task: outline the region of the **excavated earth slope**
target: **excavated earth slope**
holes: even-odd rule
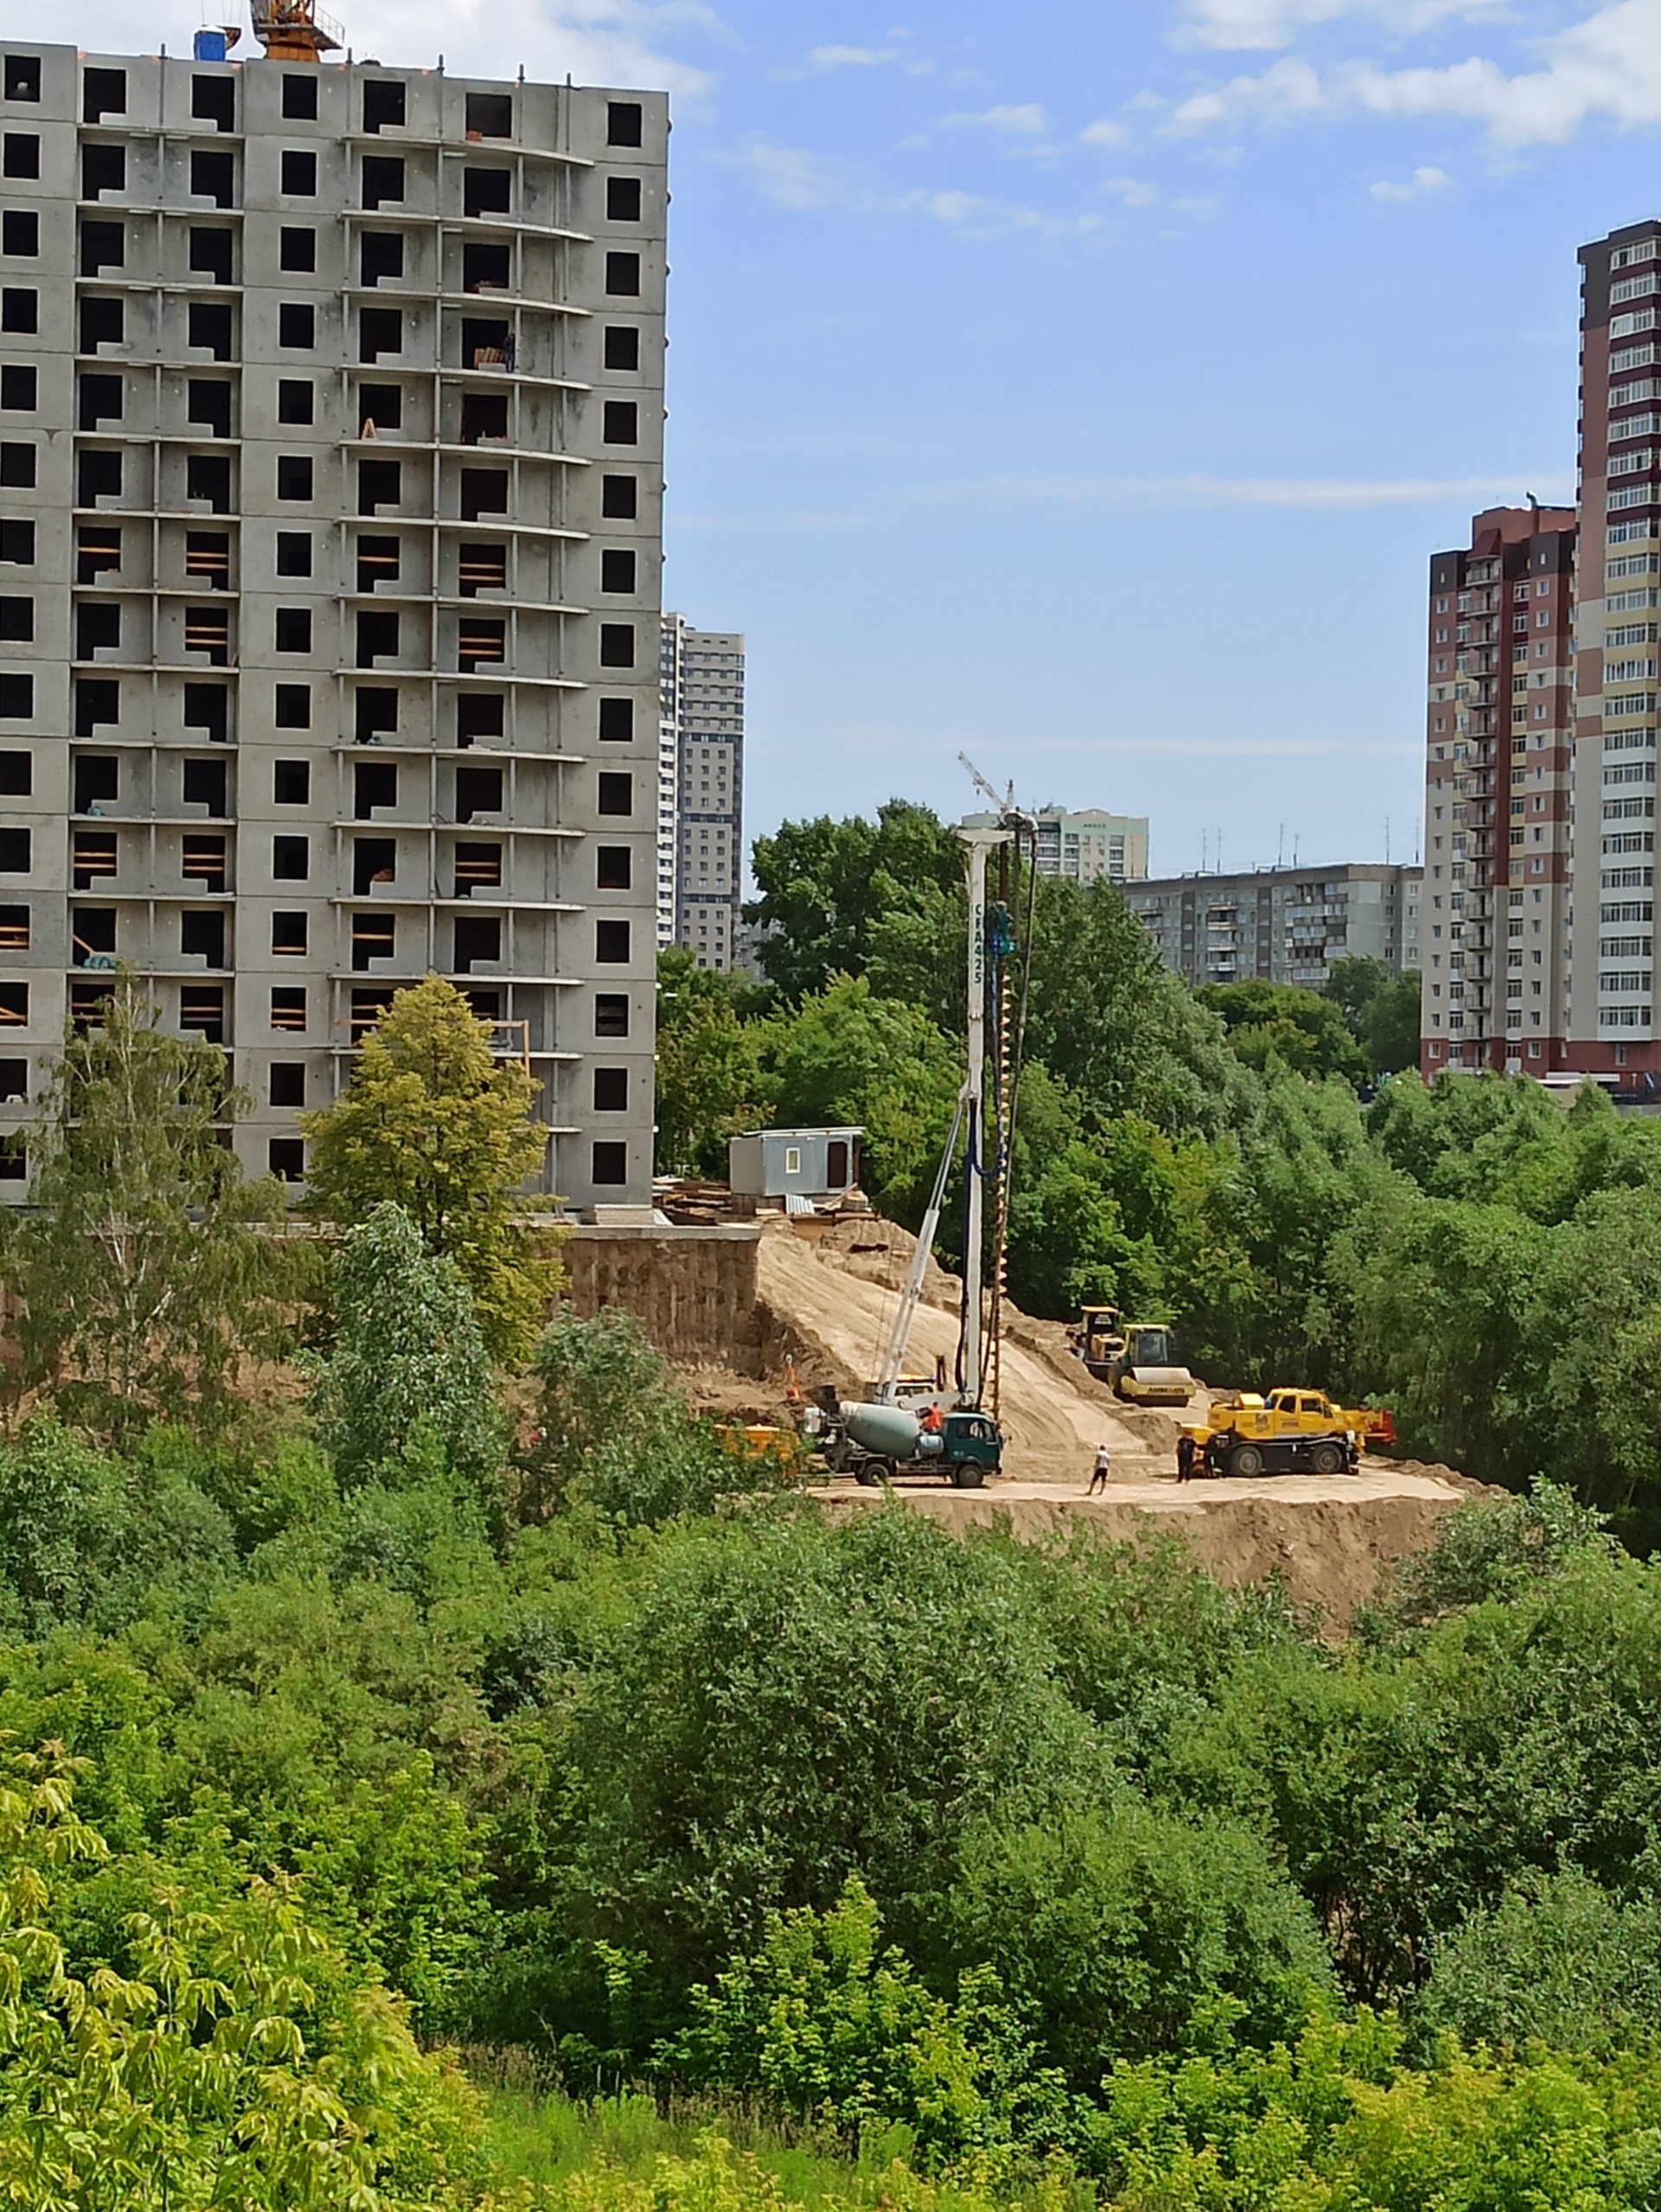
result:
[[[1230,1582],[1258,1580],[1278,1570],[1295,1602],[1317,1607],[1331,1625],[1342,1627],[1392,1560],[1425,1546],[1440,1516],[1480,1488],[1446,1469],[1369,1458],[1356,1473],[1327,1478],[1309,1475],[1177,1484],[1174,1469],[1175,1423],[1168,1414],[1125,1407],[1068,1355],[1062,1327],[1010,1312],[1003,1348],[1000,1419],[1009,1441],[1003,1474],[978,1493],[920,1478],[895,1485],[907,1504],[953,1529],[1004,1521],[1019,1536],[1037,1540],[1088,1522],[1124,1537],[1151,1529],[1181,1534],[1207,1568]],[[871,1220],[843,1223],[811,1242],[781,1225],[760,1240],[759,1292],[784,1333],[800,1345],[803,1382],[856,1388],[875,1372],[913,1245],[893,1224]],[[950,1369],[957,1343],[956,1283],[932,1265],[914,1322],[907,1369],[926,1374],[940,1356]],[[818,1494],[835,1514],[873,1509],[884,1493],[838,1479]],[[1113,1475],[1106,1497],[1086,1496],[1095,1446],[1105,1440],[1112,1454]]]

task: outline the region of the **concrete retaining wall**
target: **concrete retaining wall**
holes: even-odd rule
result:
[[[757,1251],[762,1230],[744,1225],[639,1230],[580,1226],[561,1250],[570,1301],[586,1318],[606,1306],[619,1305],[638,1318],[649,1340],[666,1356],[683,1365],[719,1365],[745,1375],[765,1375],[778,1365],[777,1329],[758,1307]]]

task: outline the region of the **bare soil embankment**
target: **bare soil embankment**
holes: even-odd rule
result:
[[[1294,1601],[1316,1607],[1334,1625],[1344,1625],[1391,1561],[1427,1545],[1440,1516],[1480,1487],[1445,1469],[1369,1458],[1355,1474],[1325,1478],[1311,1475],[1177,1484],[1174,1467],[1175,1421],[1167,1414],[1125,1407],[1068,1353],[1063,1327],[1010,1312],[1003,1350],[999,1417],[1009,1440],[1003,1474],[977,1493],[918,1479],[895,1486],[907,1504],[953,1529],[1004,1521],[1016,1536],[1036,1540],[1087,1523],[1124,1538],[1151,1529],[1180,1535],[1218,1577],[1236,1584],[1281,1574]],[[905,1231],[873,1219],[837,1224],[810,1243],[782,1225],[762,1236],[757,1253],[757,1290],[778,1332],[796,1343],[803,1384],[857,1388],[875,1373],[913,1247]],[[913,1329],[907,1369],[920,1374],[944,1357],[949,1373],[957,1343],[957,1284],[933,1265]],[[840,1480],[818,1493],[835,1514],[871,1510],[884,1494]],[[1113,1472],[1106,1497],[1085,1494],[1095,1448],[1106,1442]]]

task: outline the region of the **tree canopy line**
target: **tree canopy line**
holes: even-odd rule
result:
[[[1418,980],[1361,958],[1337,961],[1325,994],[1252,982],[1192,991],[1164,967],[1117,888],[1039,882],[1020,1123],[1015,1140],[1010,1274],[1017,1303],[1051,1318],[1099,1301],[1174,1323],[1186,1362],[1212,1383],[1260,1388],[1299,1381],[1394,1407],[1406,1449],[1518,1490],[1542,1473],[1613,1514],[1626,1540],[1646,1548],[1661,1530],[1661,1367],[1654,1357],[1661,1271],[1661,1127],[1622,1115],[1590,1084],[1565,1108],[1529,1079],[1418,1074]],[[960,1076],[964,887],[960,845],[927,809],[894,801],[875,820],[791,822],[754,847],[760,983],[702,971],[681,952],[662,956],[659,1163],[666,1170],[721,1172],[728,1134],[761,1121],[863,1124],[865,1184],[875,1205],[912,1227],[920,1221]]]
[[[38,2212],[779,2212],[816,2156],[814,2200],[948,2212],[1395,2212],[1432,2202],[1461,2212],[1651,2212],[1661,2182],[1661,1567],[1624,1550],[1567,1484],[1458,1510],[1337,1645],[1269,1587],[1224,1589],[1171,1543],[952,1536],[899,1505],[840,1523],[724,1446],[626,1316],[551,1307],[558,1253],[513,1195],[535,1135],[530,1093],[450,986],[433,978],[394,1002],[341,1100],[310,1125],[319,1169],[304,1234],[227,1153],[222,1056],[160,1031],[131,983],[67,1045],[33,1143],[40,1204],[5,1230],[0,1275],[22,1313],[22,1389],[0,1452],[0,2197]],[[1597,1400],[1615,1371],[1641,1418],[1649,1307],[1626,1309],[1651,1192],[1647,1133],[1590,1099],[1566,1114],[1523,1085],[1391,1083],[1363,1115],[1349,1082],[1242,1061],[1215,1015],[1145,970],[1139,1001],[1044,911],[1115,1044],[1034,1006],[1074,1074],[1035,1062],[1061,1156],[1120,1240],[1101,1266],[1187,1268],[1223,1327],[1324,1354],[1420,1328],[1414,1418],[1518,1437],[1528,1414],[1505,1316],[1535,1317],[1541,1387]],[[772,1023],[763,1068],[834,1087],[852,1034],[892,1170],[933,1143],[929,1096],[884,1103],[896,1040],[925,1071],[942,1064],[945,1007],[879,992],[867,971],[763,1010],[683,979],[731,1031]],[[514,2053],[570,2104],[630,2086],[716,2131],[667,2158],[547,2170],[503,2134],[486,2053]],[[1121,903],[1073,893],[1101,946],[1132,950]],[[1089,1068],[1119,1084],[1118,1120],[1083,1105]],[[1600,1305],[1600,1337],[1565,1333],[1576,1302]]]

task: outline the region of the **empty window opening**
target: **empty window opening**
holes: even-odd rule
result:
[[[382,355],[396,355],[401,353],[403,320],[401,310],[365,307],[360,312],[360,360],[368,362],[376,362]]]
[[[40,138],[33,134],[6,132],[0,148],[0,170],[6,177],[19,180],[39,179]]]
[[[632,624],[601,624],[600,630],[600,662],[604,668],[633,667],[635,659],[635,631]]]
[[[637,177],[613,176],[606,180],[606,214],[608,220],[615,221],[639,221],[642,211],[642,181]]]
[[[311,764],[304,760],[279,760],[273,762],[273,801],[279,805],[304,805],[310,802]]]
[[[508,401],[505,394],[468,393],[463,395],[461,412],[461,442],[472,446],[489,439],[505,440],[508,434]]]
[[[30,488],[35,483],[35,452],[30,444],[6,442],[0,444],[0,488]]]
[[[366,209],[375,210],[383,204],[400,204],[406,197],[404,158],[401,157],[366,156],[362,162],[362,203]]]
[[[593,1071],[593,1100],[594,1110],[600,1112],[625,1112],[629,1106],[627,1068],[598,1068]]]
[[[125,264],[125,224],[119,221],[85,221],[80,227],[79,266],[81,277],[95,278],[106,267],[121,268]]]
[[[226,131],[234,131],[235,123],[235,80],[232,75],[216,76],[198,74],[193,76],[191,114],[196,119],[214,121],[217,129]]]
[[[119,449],[81,448],[76,457],[76,503],[82,508],[96,507],[102,500],[120,498],[123,486],[123,454]]]
[[[471,673],[479,664],[503,662],[505,658],[505,620],[471,614],[461,619],[459,632],[459,664],[462,673]]]
[[[629,1036],[629,998],[625,993],[598,992],[594,998],[594,1033],[597,1037],[618,1038]]]
[[[78,427],[84,432],[94,430],[106,420],[120,421],[124,409],[124,379],[119,375],[83,374],[79,381]]]
[[[356,615],[356,663],[359,668],[372,668],[381,657],[396,657],[400,649],[400,618],[395,612],[360,612]]]
[[[474,92],[467,94],[465,99],[465,131],[469,138],[510,138],[513,133],[513,106],[511,96],[507,94]]]
[[[406,112],[406,87],[401,80],[369,78],[363,83],[362,113],[365,133],[375,134],[386,128],[403,126]]]
[[[404,271],[404,241],[401,234],[393,233],[364,232],[361,240],[361,282],[365,288],[373,288],[382,282],[402,278]]]
[[[356,819],[369,819],[376,808],[396,809],[398,792],[398,770],[395,762],[357,762],[354,767],[354,813]]]
[[[273,914],[271,949],[274,954],[288,955],[305,954],[308,941],[307,916],[304,911],[279,910]]]
[[[231,361],[234,356],[233,311],[228,303],[201,301],[189,303],[187,322],[189,346],[194,349],[207,350],[215,361]]]
[[[459,502],[460,520],[473,521],[486,514],[505,514],[508,510],[508,472],[504,470],[485,470],[464,467],[460,472]]]
[[[279,267],[285,272],[306,273],[315,272],[317,255],[317,233],[311,227],[285,227],[279,230]]]
[[[119,602],[80,601],[75,607],[75,657],[81,661],[93,660],[99,651],[116,651],[119,649],[122,611]]]
[[[505,697],[503,694],[469,690],[457,694],[457,747],[468,747],[482,739],[501,738],[504,731]]]
[[[281,189],[285,197],[302,197],[315,196],[317,190],[317,170],[316,152],[307,150],[289,149],[283,151],[281,158]]]
[[[190,157],[190,193],[193,197],[211,199],[216,207],[230,209],[234,204],[234,159],[228,151],[194,150]]]
[[[0,751],[0,796],[28,796],[32,792],[32,754],[26,751]]]
[[[275,649],[281,652],[308,653],[311,651],[312,616],[311,608],[279,608],[275,611]]]
[[[630,549],[605,549],[601,555],[601,590],[609,593],[632,593],[636,588],[636,554]]]
[[[316,120],[317,117],[317,76],[303,71],[286,73],[282,79],[281,113],[284,119],[289,120]]]
[[[510,325],[504,321],[467,318],[462,321],[461,365],[476,369],[498,368],[511,370],[515,364],[515,348]]]
[[[119,345],[124,343],[125,324],[124,304],[120,298],[101,296],[83,297],[80,304],[80,351],[84,354],[96,354],[104,345]]]
[[[374,516],[382,506],[397,507],[401,498],[401,465],[399,461],[360,460],[358,466],[358,510],[361,515]]]
[[[382,431],[395,431],[401,428],[402,414],[402,388],[397,385],[363,383],[358,388],[358,414],[363,436],[373,436]]]
[[[187,413],[189,424],[207,429],[213,436],[228,438],[232,433],[232,386],[228,380],[189,379],[187,388]]]
[[[627,1146],[623,1141],[595,1140],[591,1146],[591,1180],[596,1187],[619,1187],[627,1183]]]
[[[625,919],[606,917],[597,920],[595,925],[595,961],[600,965],[625,965],[630,958],[630,922]]]
[[[231,486],[231,460],[229,455],[189,454],[186,463],[186,494],[188,502],[202,502],[213,513],[228,514],[232,511]]]
[[[6,255],[22,258],[36,257],[39,252],[39,215],[34,209],[6,209],[0,220],[0,248]]]
[[[396,840],[388,838],[356,837],[353,842],[353,888],[355,895],[367,895],[375,885],[391,885],[395,880],[397,851]]]
[[[31,335],[38,330],[38,293],[35,290],[18,287],[0,288],[0,330],[15,335]]]
[[[107,192],[119,194],[125,190],[125,151],[121,145],[90,144],[82,147],[81,160],[82,184],[81,197],[87,201],[98,201]]]
[[[183,765],[182,793],[185,807],[201,806],[212,819],[228,817],[228,767],[224,760],[186,760]]]
[[[311,455],[279,455],[277,461],[277,496],[280,501],[310,501],[313,491],[313,464]]]
[[[502,923],[499,916],[456,916],[453,926],[453,966],[456,972],[468,973],[476,963],[499,963],[502,957]]]
[[[608,103],[607,119],[607,142],[609,145],[639,147],[643,143],[643,108],[638,102],[614,102]]]
[[[293,350],[311,349],[315,344],[315,310],[311,303],[279,303],[279,343],[283,349]]]
[[[503,808],[503,775],[500,767],[460,766],[456,774],[456,818],[465,824],[484,815],[499,815]]]
[[[120,719],[120,688],[118,680],[76,678],[73,685],[75,736],[89,736],[99,727],[119,726]]]
[[[279,531],[276,539],[276,572],[280,576],[307,577],[313,573],[313,541],[310,531]]]
[[[273,725],[279,729],[308,729],[311,725],[311,688],[307,684],[279,684],[273,687]]]
[[[630,773],[601,771],[598,776],[597,811],[600,815],[628,817],[633,812],[633,777]]]
[[[303,1107],[305,1102],[305,1063],[273,1062],[269,1069],[269,1101],[275,1107]],[[272,1140],[275,1143],[294,1140]]]
[[[638,442],[638,410],[635,401],[609,401],[604,404],[602,433],[604,442],[615,445],[632,445]]]
[[[224,992],[222,985],[182,985],[180,994],[180,1027],[184,1030],[198,1034],[207,1042],[221,1045],[224,1041]]]
[[[464,171],[464,208],[467,216],[481,216],[494,214],[508,215],[511,209],[511,172],[505,169],[488,168],[468,165]]]
[[[469,293],[509,290],[510,283],[510,250],[506,244],[470,242],[463,247],[463,290]]]
[[[641,258],[638,253],[613,251],[606,255],[606,291],[608,295],[619,297],[638,297],[640,292],[641,279]]]
[[[7,100],[38,102],[41,97],[41,61],[38,56],[21,54],[7,54],[4,62],[3,95]]]
[[[609,369],[632,371],[639,368],[639,331],[636,328],[625,326],[606,326],[604,335],[604,364]]]
[[[215,969],[225,967],[225,917],[221,912],[186,912],[181,915],[180,951],[183,957],[202,959],[207,967]]]
[[[37,404],[37,371],[32,364],[9,363],[0,367],[0,410],[13,412],[34,411]]]
[[[302,1031],[307,1027],[306,993],[304,987],[273,987],[271,995],[271,1026],[274,1031]]]
[[[31,864],[31,834],[29,829],[0,825],[0,875],[28,875]]]
[[[210,276],[215,283],[230,285],[233,281],[234,233],[227,228],[192,226],[189,236],[189,266],[193,272]]]
[[[116,803],[119,791],[119,757],[82,753],[74,757],[73,778],[73,811],[78,814],[97,813]]]
[[[13,642],[29,642],[34,636],[34,601],[29,597],[0,596],[0,640]]]
[[[278,388],[278,420],[284,424],[308,426],[314,422],[315,388],[311,379],[279,379]]]
[[[113,965],[117,947],[117,910],[99,907],[76,907],[71,913],[72,965],[81,968],[92,965],[107,968]]]
[[[208,580],[216,590],[229,588],[229,538],[228,533],[190,530],[187,532],[184,567],[187,575]]]
[[[204,730],[211,742],[226,742],[228,736],[228,690],[221,683],[185,683],[183,722],[187,728]]]
[[[632,882],[632,850],[626,846],[600,846],[596,849],[596,888],[602,890],[628,890]]]
[[[375,743],[383,735],[396,733],[398,723],[398,693],[395,688],[364,687],[356,690],[355,705],[355,737],[357,743]]]
[[[305,881],[309,874],[309,839],[303,836],[279,836],[273,837],[272,872],[274,881]]]
[[[184,613],[184,648],[187,655],[204,654],[210,665],[221,667],[228,665],[229,615],[228,607],[186,607]]]
[[[634,519],[638,511],[638,480],[632,476],[607,475],[602,478],[602,516],[610,519]]]

